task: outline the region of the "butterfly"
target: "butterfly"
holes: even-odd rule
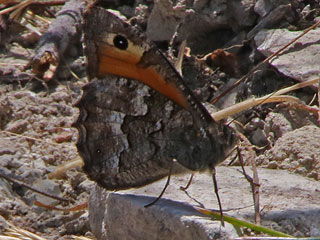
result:
[[[80,111],[79,117],[74,125],[79,131],[77,146],[79,153],[84,161],[84,170],[90,178],[108,190],[118,190],[144,186],[172,174],[178,174],[188,172],[209,170],[225,159],[236,142],[236,134],[232,128],[222,123],[215,122],[207,110],[195,96],[174,67],[153,42],[149,41],[144,34],[114,13],[102,8],[92,6],[87,11],[84,18],[83,30],[84,34],[84,51],[87,61],[87,75],[90,81],[83,89],[83,95],[76,105]]]

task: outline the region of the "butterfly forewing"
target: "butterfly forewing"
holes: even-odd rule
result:
[[[77,106],[80,110],[80,115],[75,125],[79,131],[78,150],[85,163],[84,168],[89,177],[108,189],[123,189],[142,186],[167,176],[173,163],[173,159],[178,160],[173,169],[173,173],[180,173],[188,170],[195,171],[202,171],[212,167],[223,160],[235,141],[234,132],[231,128],[214,122],[205,108],[197,100],[167,59],[142,34],[109,11],[93,6],[85,16],[84,32],[85,52],[87,57],[88,71],[90,82],[83,90],[83,95]],[[107,76],[107,73],[134,78],[135,80],[121,78],[114,76]]]

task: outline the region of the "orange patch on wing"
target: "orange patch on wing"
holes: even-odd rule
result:
[[[131,78],[135,79],[147,85],[164,95],[184,108],[188,109],[190,107],[186,98],[183,93],[179,90],[177,86],[172,83],[167,82],[154,68],[150,67],[146,68],[139,67],[138,68],[136,64],[141,60],[134,55],[129,53],[123,52],[123,55],[118,53],[120,51],[112,51],[110,47],[104,47],[99,49],[99,76],[101,77],[106,74],[112,74],[124,77]]]

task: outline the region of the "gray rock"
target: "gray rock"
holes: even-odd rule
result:
[[[196,1],[190,2],[182,0],[178,1],[174,4],[168,0],[157,0],[155,3],[151,13],[148,19],[147,32],[148,38],[154,41],[167,41],[171,39],[179,22],[183,23],[180,29],[178,38],[180,41],[186,39],[194,39],[197,35],[214,31],[218,29],[232,29],[235,31],[251,26],[255,23],[256,15],[253,10],[255,1],[251,0],[231,1],[224,0],[214,1]]]
[[[270,0],[258,0],[255,5],[254,7],[254,11],[260,15],[262,17],[266,16],[272,9],[273,6],[272,5],[270,2]]]
[[[268,141],[264,131],[260,128],[257,128],[256,130],[251,133],[251,138],[250,138],[252,142],[252,144],[256,145],[257,146],[266,146],[268,143]]]
[[[9,182],[6,180],[2,178],[0,178],[0,199],[3,199],[12,198],[16,197]]]
[[[284,22],[287,22],[291,23],[293,22],[295,18],[294,13],[290,4],[286,5],[280,5],[260,20],[258,24],[247,34],[247,38],[250,39],[254,37],[259,31],[266,28],[268,29],[273,28],[277,28],[281,23],[283,26]]]
[[[143,207],[154,200],[150,197],[133,195],[129,194],[124,194],[110,193],[97,186],[91,195],[89,208],[90,213],[91,229],[98,239],[156,239],[170,240],[171,239],[184,239],[188,240],[197,239],[228,239],[236,237],[236,232],[230,224],[226,224],[226,228],[222,228],[220,223],[216,221],[212,221],[208,218],[204,217],[189,205],[169,200],[161,200],[154,206],[147,208]]]
[[[79,217],[65,224],[65,230],[64,234],[79,234],[80,232],[85,233],[89,231],[90,231],[88,216],[88,212],[85,212]]]
[[[318,28],[311,31],[306,35],[301,38],[273,60],[270,63],[279,71],[285,75],[301,82],[318,78],[320,71],[319,67],[320,63],[320,45],[319,41],[320,29]],[[302,33],[303,31],[292,32],[285,29],[278,29],[274,30],[262,30],[254,38],[259,51],[267,57],[279,50],[281,46],[285,45]]]
[[[55,181],[51,180],[43,179],[39,179],[35,181],[32,186],[33,187],[43,192],[50,194],[54,196],[59,196],[61,195],[61,191],[58,184]],[[60,202],[52,198],[36,193],[32,191],[28,191],[25,196],[30,202],[34,202],[32,201],[37,200],[40,202],[44,203],[48,205],[54,205]],[[44,210],[42,207],[41,210]]]
[[[0,167],[4,167],[8,166],[13,159],[13,156],[8,154],[3,154],[5,155],[0,155]]]
[[[180,186],[186,184],[188,176],[180,177],[173,176],[171,183],[161,200],[149,208],[143,208],[155,198],[162,189],[166,180],[160,181],[142,188],[123,191],[119,193],[110,193],[99,187],[93,189],[89,202],[89,218],[92,231],[98,239],[209,239],[234,239],[237,233],[228,223],[225,228],[221,227],[219,221],[214,221],[209,218],[198,213],[190,206],[198,204],[191,198],[195,199],[208,208],[218,209],[212,183],[211,177],[205,174],[197,174],[194,179],[188,191],[191,197],[187,196],[184,192],[178,190]],[[262,217],[262,224],[270,226],[274,226],[279,230],[291,234],[301,233],[305,236],[315,233],[314,229],[320,228],[320,215],[314,214],[313,210],[319,211],[318,200],[320,196],[319,184],[314,180],[280,170],[259,169],[260,189],[260,207],[264,209]],[[250,191],[250,186],[236,167],[217,167],[217,177],[220,195],[224,209],[230,209],[227,214],[241,219],[243,218],[252,221],[254,214],[252,204],[252,195]],[[297,222],[296,220],[303,217],[308,219],[308,221]],[[250,173],[250,168],[246,170]]]
[[[167,0],[163,1],[155,1],[154,6],[148,20],[147,30],[147,34],[148,38],[154,41],[163,41],[171,39],[179,22],[184,18],[185,18],[186,14],[191,14],[186,12],[186,8],[184,4],[180,5],[180,3],[178,3],[174,6],[172,2]]]
[[[291,3],[291,1],[289,0],[258,0],[255,5],[254,8],[255,12],[257,13],[262,17],[266,16],[271,10],[278,6],[282,5],[286,5]]]
[[[273,148],[265,152],[264,155],[258,157],[257,160],[258,164],[266,166],[270,168],[286,169],[293,172],[298,173],[302,175],[314,178],[318,180],[319,179],[320,165],[320,128],[315,126],[306,126],[285,134],[277,140]]]
[[[289,120],[284,117],[283,114],[274,112],[269,112],[265,120],[266,124],[265,125],[264,130],[267,136],[271,137],[272,140],[277,139],[287,133],[293,130],[293,128]]]
[[[40,169],[32,168],[33,167],[29,165],[31,164],[23,164],[25,165],[20,165],[22,166],[18,168],[16,173],[27,183],[31,183],[37,180],[38,179],[40,179],[43,174],[43,173]]]
[[[16,150],[17,152],[17,147],[16,145],[12,143],[13,142],[5,138],[1,137],[0,140],[0,155],[11,155],[15,154]]]
[[[93,189],[95,183],[94,182],[87,179],[86,180],[80,183],[78,187],[79,189],[89,193],[91,189]]]
[[[0,98],[0,129],[4,129],[6,125],[12,118],[13,112],[12,108],[11,103],[8,99],[7,97],[2,95]],[[3,72],[2,73],[3,75]]]
[[[253,145],[260,146],[264,146],[268,144],[268,140],[265,132],[263,131],[265,123],[260,119],[258,118],[253,118],[252,120],[245,125],[245,133],[248,139],[250,139],[250,140]]]
[[[228,1],[228,9],[230,13],[229,13],[232,17],[229,19],[233,20],[230,25],[237,33],[238,29],[242,29],[245,27],[249,27],[253,26],[257,18],[256,14],[254,14],[254,6],[256,1],[250,0],[244,0],[240,1]],[[236,28],[235,30],[233,26],[238,26],[237,30]]]
[[[5,219],[0,215],[0,234],[4,233],[9,227]]]
[[[8,125],[7,125],[5,130],[9,132],[16,133],[22,133],[27,129],[28,125],[28,121],[25,119],[19,119],[21,120],[16,120],[18,121],[8,123]]]

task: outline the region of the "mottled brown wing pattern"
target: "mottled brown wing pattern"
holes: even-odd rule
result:
[[[90,83],[83,88],[83,96],[76,106],[80,109],[80,116],[74,125],[79,131],[78,150],[85,163],[84,169],[90,178],[109,190],[123,189],[142,186],[163,178],[169,174],[169,169],[173,166],[173,174],[189,171],[202,171],[212,168],[224,159],[235,142],[235,134],[231,128],[214,122],[210,115],[185,84],[180,76],[166,59],[153,44],[146,39],[144,35],[114,14],[104,9],[92,7],[85,16],[84,31],[85,52],[87,59],[87,69]],[[135,78],[134,80],[108,75],[109,74]],[[173,159],[178,161],[173,165]]]

